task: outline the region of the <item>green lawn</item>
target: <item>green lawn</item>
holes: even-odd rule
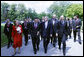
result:
[[[3,32],[4,28],[4,25],[1,25],[1,47],[5,46],[6,44],[7,46],[8,41],[6,36]]]
[[[5,26],[5,24],[1,24],[1,26]]]
[[[8,44],[8,40],[6,35],[3,33],[5,24],[1,24],[1,47],[3,47],[7,45]],[[22,33],[22,35],[23,35],[23,34]]]

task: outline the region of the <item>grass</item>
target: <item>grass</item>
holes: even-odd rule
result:
[[[7,46],[8,40],[5,34],[3,33],[4,29],[4,25],[1,25],[1,47],[4,47],[6,44]]]
[[[5,24],[1,24],[1,26],[5,26]]]
[[[3,33],[5,24],[1,24],[1,47],[3,47],[7,45],[8,44],[8,40],[6,35]],[[22,35],[23,37],[23,34]]]

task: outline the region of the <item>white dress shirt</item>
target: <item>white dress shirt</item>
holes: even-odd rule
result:
[[[46,21],[45,23],[45,27],[46,29],[48,25],[48,21]]]
[[[69,21],[67,21],[67,25],[69,26]]]
[[[53,26],[55,24],[55,20],[53,20]]]

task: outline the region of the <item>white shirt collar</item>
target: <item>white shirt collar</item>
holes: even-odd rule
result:
[[[47,20],[45,23],[45,28],[47,28],[48,22]]]

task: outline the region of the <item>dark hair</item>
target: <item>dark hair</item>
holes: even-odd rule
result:
[[[36,19],[40,19],[37,17],[33,18]]]
[[[68,20],[70,20],[69,17]]]

